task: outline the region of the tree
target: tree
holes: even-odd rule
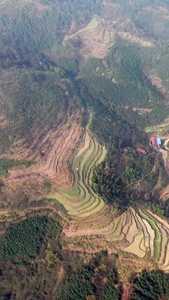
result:
[[[113,201],[117,200],[120,192],[122,183],[120,179],[116,177],[114,169],[109,166],[103,162],[95,167],[93,171],[92,182],[92,186],[95,191],[96,192],[101,196],[104,198],[105,202],[109,203],[113,203]]]

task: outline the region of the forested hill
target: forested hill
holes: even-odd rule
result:
[[[164,148],[164,138],[168,138],[169,94],[169,4],[166,0],[0,0],[0,7],[0,299],[39,299],[44,300],[63,299],[92,300],[125,299],[131,291],[131,299],[167,299],[169,278],[161,270],[169,271],[169,257],[168,220],[169,216],[168,185],[168,140]],[[150,144],[150,131],[156,137],[158,132],[164,135],[162,149],[157,149]]]
[[[64,119],[63,111],[69,107],[71,112],[79,108],[82,112],[82,124],[86,122],[84,118],[85,110],[93,111],[93,120],[90,127],[104,143],[115,137],[122,139],[129,140],[136,130],[136,136],[140,136],[136,128],[140,129],[149,124],[155,124],[162,121],[169,111],[165,106],[165,98],[167,94],[166,78],[168,70],[166,64],[168,60],[167,49],[167,4],[163,1],[160,7],[160,13],[158,7],[158,1],[149,2],[137,1],[137,5],[126,1],[122,3],[118,1],[38,1],[6,1],[0,3],[0,26],[1,32],[0,55],[0,70],[1,74],[0,85],[1,90],[0,99],[2,125],[6,119],[6,125],[0,127],[1,145],[1,153],[7,149],[16,139],[23,137],[27,139],[31,134],[31,129],[48,125],[49,128],[57,127],[57,123]],[[148,22],[156,16],[156,23],[151,29]],[[158,77],[157,85],[152,85],[153,76]],[[112,132],[112,122],[118,124]],[[66,80],[66,87],[63,89],[63,80]],[[60,117],[59,121],[56,121],[58,113]]]
[[[58,1],[39,0],[35,1],[7,1],[0,2],[0,27],[1,33],[0,58],[0,154],[11,161],[2,162],[1,173],[6,174],[10,167],[16,165],[12,160],[18,158],[22,162],[27,158],[31,164],[31,160],[40,161],[53,145],[53,136],[57,137],[72,125],[72,119],[81,128],[85,129],[87,125],[97,138],[99,142],[107,147],[108,151],[106,162],[112,168],[116,168],[115,175],[125,178],[125,170],[127,166],[134,173],[133,178],[137,179],[151,171],[155,161],[155,156],[145,133],[145,127],[158,124],[163,121],[169,112],[168,105],[168,46],[169,32],[167,15],[169,10],[168,2],[150,1],[146,2],[142,1],[135,3],[128,1]],[[159,164],[152,180],[146,181],[144,191],[150,190],[156,186],[157,178],[159,173],[161,178],[160,190],[166,185],[167,180],[160,156],[158,160]],[[144,147],[150,154],[147,159],[137,155],[136,147]],[[81,138],[79,133],[79,143],[77,138],[72,141],[75,148],[79,145]]]

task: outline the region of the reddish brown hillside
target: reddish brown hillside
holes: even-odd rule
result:
[[[36,178],[40,180],[51,179],[54,183],[65,188],[70,186],[72,182],[72,176],[70,170],[71,162],[71,158],[73,153],[78,147],[80,142],[83,135],[83,130],[78,124],[74,122],[70,127],[68,123],[64,125],[56,131],[49,131],[43,139],[40,144],[38,144],[34,154],[31,158],[35,159],[36,163],[28,168],[20,169],[21,170],[15,169],[9,171],[10,176],[10,180],[14,181],[18,180],[22,181],[30,178]],[[28,156],[29,157],[29,153],[31,153],[33,148],[33,144],[30,149],[26,149],[25,154],[27,150]]]

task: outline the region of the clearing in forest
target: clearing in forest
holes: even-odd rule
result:
[[[80,54],[84,57],[88,58],[91,54],[96,57],[99,58],[104,58],[108,53],[108,48],[113,45],[115,36],[113,28],[110,27],[112,26],[108,26],[107,21],[103,19],[98,16],[94,16],[87,26],[73,34],[68,36],[64,39],[64,44],[78,41],[80,39],[81,43],[80,48]]]

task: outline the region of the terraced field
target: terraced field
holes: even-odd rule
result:
[[[106,149],[97,142],[95,138],[91,137],[87,130],[85,135],[82,148],[77,152],[73,160],[72,165],[72,170],[74,178],[74,183],[71,189],[64,190],[60,190],[57,194],[53,195],[49,195],[48,198],[54,198],[64,205],[69,214],[76,217],[86,217],[91,215],[97,212],[103,208],[104,204],[103,200],[92,190],[90,186],[91,180],[91,174],[93,166],[102,161],[105,157],[106,153]]]
[[[123,247],[122,244],[118,243],[117,248],[126,252],[134,254],[141,258],[146,257],[150,257],[156,262],[160,265],[161,269],[165,270],[169,270],[169,224],[164,220],[147,210],[141,210],[140,208],[138,212],[131,208],[116,220],[110,225],[108,229],[102,231],[102,233],[107,234],[109,239],[118,242],[123,241]]]
[[[15,169],[9,170],[10,178],[12,182],[26,181],[28,179],[36,180],[37,179],[42,181],[48,179],[57,184],[57,186],[66,188],[71,186],[72,182],[72,177],[71,173],[69,169],[71,158],[74,152],[78,147],[81,140],[81,136],[83,136],[83,129],[70,118],[67,123],[63,125],[61,124],[59,129],[55,131],[49,131],[41,140],[40,137],[41,131],[40,133],[30,147],[21,148],[19,152],[17,147],[17,152],[21,158],[26,156],[27,157],[36,163],[27,168],[21,169]]]
[[[67,237],[75,237],[88,235],[92,235],[103,238],[107,241],[107,245],[113,246],[116,250],[120,250],[128,253],[133,254],[140,258],[150,259],[155,262],[159,265],[162,270],[169,271],[169,225],[166,220],[164,220],[154,214],[148,210],[143,210],[139,209],[137,213],[131,206],[127,211],[120,216],[114,219],[107,227],[100,229],[81,229],[71,232],[70,229],[65,230],[64,232]]]
[[[74,238],[87,236],[92,238],[97,237],[95,241],[97,244],[99,236],[108,245],[112,245],[117,251],[120,250],[135,255],[140,258],[149,258],[159,264],[161,269],[169,270],[169,224],[164,220],[147,210],[139,209],[137,211],[130,207],[129,209],[120,216],[113,218],[109,212],[111,218],[105,217],[105,212],[107,214],[103,200],[91,189],[91,175],[93,166],[101,162],[105,157],[106,153],[106,149],[96,141],[96,139],[86,130],[81,147],[75,154],[72,163],[72,171],[74,179],[72,187],[65,190],[61,189],[54,195],[48,195],[49,200],[50,198],[56,199],[63,204],[69,215],[73,216],[72,225],[64,230],[65,235],[69,238]],[[91,220],[95,219],[98,213],[99,213],[98,217],[100,221],[95,220],[94,225]],[[78,225],[78,222],[83,222],[82,226]]]
[[[59,176],[57,170],[59,165],[61,166],[64,159],[71,156],[66,154],[71,145],[72,152],[74,156],[72,161],[65,160],[71,167],[70,173],[72,173],[73,179],[73,183],[72,187],[59,187],[56,194],[47,196],[48,199],[57,199],[64,206],[71,218],[69,225],[65,227],[63,231],[66,237],[70,239],[70,243],[74,249],[79,249],[79,240],[83,248],[84,242],[87,248],[91,246],[92,251],[97,251],[97,249],[108,249],[116,253],[120,251],[157,263],[164,271],[169,271],[169,224],[164,220],[147,210],[139,209],[135,210],[131,207],[121,215],[117,217],[116,213],[112,208],[105,205],[103,201],[91,188],[91,176],[93,167],[97,164],[104,160],[106,153],[105,147],[98,143],[94,136],[87,130],[83,134],[81,143],[77,142],[79,135],[79,129],[75,127],[72,130],[68,129],[62,137],[58,137],[49,151],[45,151],[46,155],[46,160],[42,160],[36,165],[28,169],[26,175],[32,174],[33,170],[37,172],[41,166],[41,173],[46,174],[50,173],[52,177]],[[19,176],[23,175],[23,170],[21,170]],[[14,176],[16,171],[10,174]],[[49,200],[49,208],[51,203]]]
[[[155,125],[157,126],[152,126],[145,128],[145,131],[149,134],[155,133],[159,135],[160,137],[164,135],[166,135],[164,136],[168,135],[169,129],[169,118],[166,118],[164,122],[160,124]]]
[[[106,20],[103,19],[97,16],[94,16],[87,26],[73,34],[66,37],[64,41],[65,44],[77,39],[81,39],[83,47],[81,48],[80,53],[84,58],[90,56],[91,54],[96,57],[99,58],[103,58],[107,55],[108,51],[108,48],[113,45],[115,34],[114,35],[114,30],[107,24]]]

